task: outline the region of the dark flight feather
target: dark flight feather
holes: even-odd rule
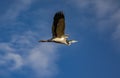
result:
[[[64,35],[65,25],[65,18],[63,12],[59,11],[61,12],[57,12],[54,17],[53,25],[52,26],[52,31],[53,39],[55,37],[59,37],[59,38]]]

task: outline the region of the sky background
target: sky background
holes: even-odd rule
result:
[[[65,0],[10,0],[0,0],[0,78],[120,78],[120,1],[118,0]],[[37,43],[41,39],[47,39],[51,38],[51,28],[53,20],[53,15],[58,11],[63,11],[65,15],[66,29],[66,34],[70,34],[69,39],[74,39],[78,41],[70,46],[63,45],[54,43]]]

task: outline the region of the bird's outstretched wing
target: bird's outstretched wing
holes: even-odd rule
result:
[[[59,38],[64,35],[65,25],[65,18],[63,12],[59,11],[61,12],[57,12],[54,17],[53,25],[52,26],[52,31],[53,39],[55,37],[59,37]]]

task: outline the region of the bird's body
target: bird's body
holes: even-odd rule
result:
[[[67,40],[65,37],[58,38],[56,37],[54,38],[52,38],[48,40],[40,40],[40,42],[52,42],[64,44],[68,45]]]
[[[51,40],[57,43],[59,43],[66,44],[67,46],[67,41],[65,40],[67,40],[64,36],[60,38],[54,38]]]
[[[59,11],[61,12],[58,12],[55,14],[53,23],[52,28],[52,38],[47,40],[40,40],[40,42],[52,42],[64,44],[69,45],[72,43],[76,42],[78,41],[72,40],[67,40],[68,37],[69,36],[64,34],[65,26],[65,18],[63,12]]]

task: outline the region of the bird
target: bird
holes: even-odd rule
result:
[[[65,17],[63,11],[60,11],[56,12],[53,19],[52,30],[52,38],[47,40],[39,40],[39,42],[53,42],[63,44],[68,45],[68,46],[72,44],[70,43],[74,43],[78,41],[74,40],[68,40],[68,36],[70,35],[66,34],[65,33]]]

